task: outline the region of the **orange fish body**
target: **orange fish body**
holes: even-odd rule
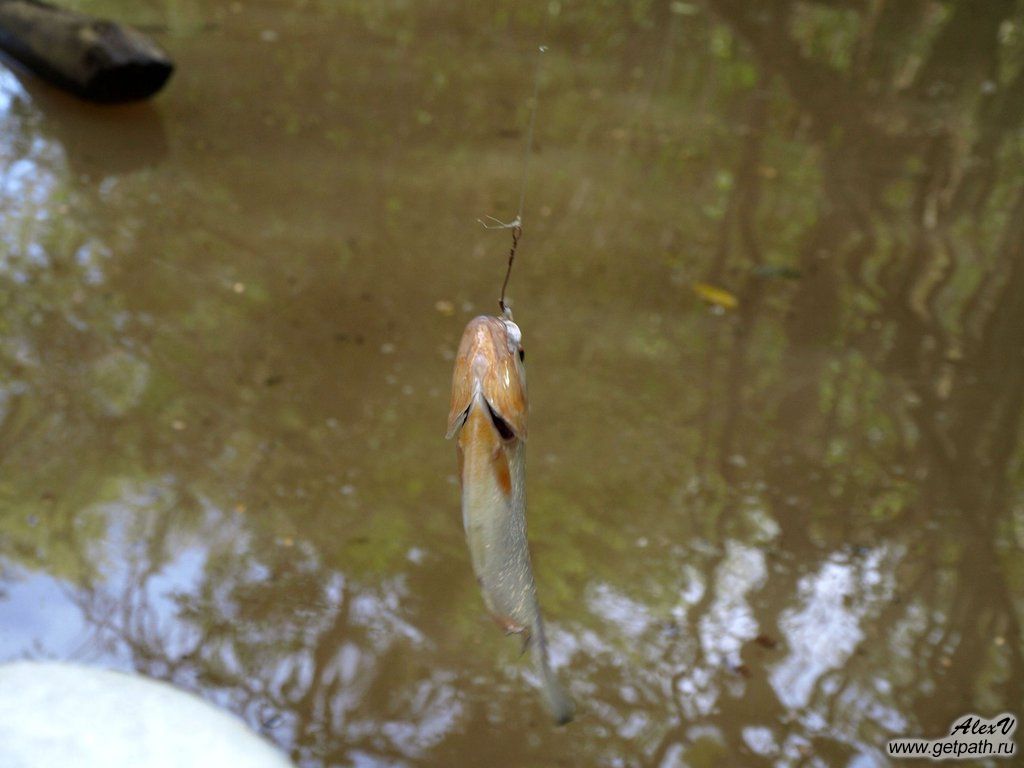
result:
[[[447,438],[457,437],[464,527],[474,569],[488,610],[507,633],[525,633],[529,640],[547,704],[559,725],[570,722],[576,706],[551,670],[526,537],[525,505],[525,449],[528,404],[521,332],[511,318],[480,316],[467,323],[455,362]]]

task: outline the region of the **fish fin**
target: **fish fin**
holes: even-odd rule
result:
[[[464,425],[468,417],[470,406],[468,406],[460,412],[454,410],[449,414],[448,428],[445,437],[447,439],[452,439]]]
[[[545,702],[557,725],[566,725],[574,719],[576,711],[576,703],[550,667],[546,642],[541,629],[541,634],[530,644],[535,668],[541,680],[541,688]]]
[[[503,365],[491,367],[482,381],[482,393],[493,415],[498,416],[508,427],[517,438],[525,442],[527,438],[527,402],[525,389],[515,371],[511,370],[506,374],[502,369],[514,365],[508,360],[504,360]]]
[[[468,345],[464,338],[454,366],[446,439],[454,437],[465,423],[474,398],[475,389],[472,370],[467,351],[462,348]]]
[[[522,644],[520,652],[520,658],[526,654],[530,649],[532,640],[532,633],[526,632],[523,637]]]
[[[510,423],[496,412],[489,402],[485,400],[490,418],[493,425],[503,440],[508,441],[518,436]]]
[[[555,720],[556,725],[561,726],[568,725],[576,716],[576,703],[557,679],[553,679],[544,681],[544,693],[549,708]]]

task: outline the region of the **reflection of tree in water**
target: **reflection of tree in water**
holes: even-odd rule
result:
[[[126,571],[96,586],[77,590],[73,599],[95,631],[91,644],[128,662],[135,670],[195,690],[240,714],[277,741],[293,747],[293,757],[304,764],[343,758],[345,753],[401,756],[400,746],[414,749],[436,729],[443,732],[460,711],[449,676],[442,672],[421,683],[420,690],[396,696],[393,667],[403,668],[403,658],[415,655],[424,642],[423,635],[403,618],[397,608],[406,591],[393,580],[364,585],[319,562],[322,556],[308,541],[286,547],[262,546],[239,519],[225,531],[224,520],[210,518],[201,546],[175,548],[173,559],[161,554],[175,520],[173,514],[149,515],[148,546],[129,547]],[[389,726],[382,727],[381,712],[394,713]],[[372,718],[360,713],[372,701]],[[172,574],[185,572],[187,578],[175,579]]]
[[[815,218],[793,242],[800,273],[782,328],[786,343],[769,388],[748,385],[762,375],[758,343],[770,337],[765,278],[746,277],[741,311],[727,336],[720,330],[708,358],[726,363],[707,380],[708,397],[724,392],[723,419],[709,445],[724,477],[742,477],[727,459],[738,453],[768,472],[791,476],[775,509],[788,507],[781,552],[819,552],[818,582],[848,579],[842,569],[861,573],[848,584],[828,588],[847,596],[817,628],[793,624],[799,612],[813,613],[812,566],[789,574],[789,590],[776,581],[771,591],[799,595],[805,607],[780,611],[778,626],[790,644],[791,658],[774,670],[783,673],[798,656],[799,632],[818,633],[844,655],[800,702],[784,701],[794,693],[794,678],[777,690],[787,708],[809,713],[798,719],[805,734],[814,715],[879,745],[888,734],[925,728],[939,733],[959,713],[981,705],[996,711],[1021,700],[1024,669],[1020,628],[1020,579],[1012,509],[1016,485],[1024,367],[1024,204],[1017,163],[1024,81],[1019,44],[1000,46],[1000,36],[1020,28],[1019,9],[1008,3],[879,3],[857,14],[858,4],[747,3],[718,0],[711,5],[751,48],[764,71],[785,83],[820,155],[821,187]],[[772,233],[757,221],[765,116],[762,97],[753,94],[725,229],[740,232],[741,242],[721,251],[709,274],[749,274],[766,249],[744,241],[750,232]],[[824,38],[843,13],[856,33],[846,37],[842,67],[805,52],[829,47]],[[767,415],[774,428],[772,442],[746,440],[744,430]],[[730,709],[719,722],[729,744],[739,739]],[[918,714],[939,695],[944,713],[923,722]],[[853,642],[829,634],[845,612]],[[916,52],[905,40],[928,37],[930,47]]]
[[[583,554],[589,585],[582,604],[560,605],[567,675],[584,704],[579,747],[554,746],[551,760],[651,764],[816,760],[835,765],[903,733],[937,734],[967,709],[1006,710],[1024,698],[1014,520],[1024,362],[1020,355],[1024,317],[1024,203],[1018,171],[1022,95],[1018,10],[1002,3],[708,1],[718,20],[696,17],[684,34],[732,47],[713,74],[725,94],[714,102],[736,137],[722,155],[736,158],[705,268],[709,281],[738,287],[738,312],[701,321],[706,343],[700,416],[679,443],[680,462],[697,468],[677,492],[680,519],[651,521],[679,545],[625,561],[612,513],[594,510],[606,548]],[[4,555],[82,581],[72,598],[95,631],[85,657],[109,656],[217,700],[265,731],[304,764],[429,761],[528,764],[537,752],[523,737],[536,713],[510,659],[508,679],[474,679],[458,663],[495,649],[457,646],[473,633],[447,633],[478,600],[463,572],[410,554],[429,525],[434,549],[461,547],[456,528],[425,520],[417,507],[437,500],[382,493],[348,510],[327,488],[290,481],[337,472],[339,438],[326,426],[331,387],[310,384],[299,417],[269,388],[246,381],[226,414],[199,363],[168,382],[152,328],[132,327],[131,334],[154,345],[137,357],[99,348],[85,385],[70,370],[30,379],[34,394],[54,408],[4,420],[5,443],[35,446],[16,466],[46,466],[42,456],[67,434],[77,435],[81,482],[54,503],[58,534],[49,540]],[[143,422],[129,447],[73,419],[119,412],[156,390],[174,393],[146,406],[169,422],[181,390],[190,396],[189,429],[176,435]],[[75,311],[74,279],[58,278],[38,293],[53,302],[41,328],[4,311],[39,355],[53,354],[45,342],[76,343],[63,324]],[[409,473],[410,457],[380,451],[379,485]],[[89,313],[93,337],[115,332],[120,306]],[[261,342],[230,331],[206,344],[243,344],[239,357],[258,355]],[[184,326],[206,328],[198,302],[166,314]],[[105,274],[115,296],[131,294],[133,272]],[[277,488],[305,516],[300,527],[276,508]],[[696,78],[685,87],[691,101],[709,100],[714,88]],[[353,446],[379,437],[343,425]],[[128,507],[137,507],[105,517],[97,501]],[[57,545],[66,548],[66,567],[53,565]],[[109,478],[146,478],[109,489]],[[752,79],[729,74],[754,62]],[[779,266],[799,269],[800,279],[788,281]],[[224,364],[221,379],[234,381],[238,371]]]

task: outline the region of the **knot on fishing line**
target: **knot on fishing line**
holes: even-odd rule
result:
[[[485,217],[493,223],[489,224],[482,219],[476,219],[484,228],[489,230],[498,229],[519,229],[521,232],[522,220],[518,214],[512,221],[506,223],[501,221],[495,217],[489,215]]]

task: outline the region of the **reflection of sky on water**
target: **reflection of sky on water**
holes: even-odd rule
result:
[[[6,598],[0,602],[0,652],[6,658],[29,657],[102,661],[103,665],[132,669],[131,661],[122,655],[122,650],[105,642],[104,633],[125,620],[124,610],[133,613],[138,606],[120,604],[115,601],[101,599],[92,605],[107,612],[106,616],[92,613],[82,614],[81,591],[62,580],[1,563],[5,573],[3,588]],[[150,577],[144,601],[145,621],[148,631],[173,637],[179,609],[177,596],[194,590],[201,576],[206,553],[200,548],[186,548]],[[114,565],[115,560],[108,560],[102,579],[105,591],[115,595],[119,584],[123,587],[138,575],[126,568]],[[107,554],[117,557],[116,550],[108,549]]]
[[[8,111],[14,98],[20,96],[24,96],[24,90],[17,78],[7,67],[0,67],[0,113],[4,113]]]
[[[867,766],[886,764],[877,744],[863,738],[864,720],[873,723],[869,731],[881,736],[905,730],[909,724],[889,699],[890,688],[881,681],[846,681],[832,675],[851,664],[869,626],[893,596],[895,582],[892,570],[897,559],[887,547],[859,550],[856,555],[834,553],[815,571],[797,578],[792,604],[779,615],[777,630],[760,624],[762,591],[768,585],[769,567],[763,548],[729,539],[711,577],[711,593],[706,597],[699,570],[688,562],[680,604],[668,612],[672,619],[667,625],[643,602],[630,598],[608,583],[590,587],[588,607],[607,622],[617,641],[633,651],[650,646],[652,651],[666,641],[651,641],[668,627],[669,645],[679,649],[679,669],[648,653],[627,668],[630,682],[619,689],[623,702],[639,705],[635,684],[649,693],[661,689],[660,681],[675,677],[674,695],[685,720],[714,716],[728,706],[730,700],[750,695],[751,685],[760,688],[762,677],[782,705],[790,714],[784,722],[800,725],[800,732],[752,723],[741,724],[741,740],[752,753],[773,760],[804,760],[811,746],[808,737],[827,736],[856,750],[853,764]],[[627,709],[615,718],[619,735],[636,738],[651,725],[646,713]],[[608,638],[584,631],[574,638],[582,652],[589,657],[616,657]],[[701,602],[705,606],[695,620],[699,650],[694,657],[691,639],[674,628],[676,621],[691,627],[687,612]],[[690,739],[707,738],[720,744],[724,736],[715,727],[690,731]],[[664,765],[683,758],[685,751],[667,751]],[[778,643],[777,650],[767,650],[758,644],[763,636],[765,643]],[[773,526],[765,538],[773,540],[779,531]],[[703,556],[714,557],[713,547]]]
[[[739,664],[739,651],[744,642],[758,635],[758,625],[749,602],[749,594],[763,586],[767,573],[764,553],[759,549],[730,540],[726,546],[726,556],[717,569],[715,575],[715,595],[711,608],[700,621],[699,631],[705,658],[712,665]]]
[[[623,594],[608,584],[592,585],[588,599],[590,610],[595,614],[603,617],[616,627],[616,631],[624,635],[627,640],[636,641],[649,629],[652,619],[646,605]]]
[[[161,657],[172,661],[191,649],[202,628],[183,619],[181,598],[198,597],[211,558],[242,557],[248,545],[246,529],[227,523],[233,517],[210,507],[200,536],[153,535],[159,512],[170,503],[162,487],[125,484],[119,500],[96,507],[85,516],[102,518],[108,534],[90,558],[101,566],[96,588],[86,597],[61,581],[8,568],[7,600],[0,601],[0,654],[83,659],[125,669],[133,668],[130,647],[161,648]],[[785,656],[765,670],[776,696],[807,735],[826,734],[859,750],[850,765],[885,765],[880,753],[857,736],[862,718],[876,721],[885,733],[901,732],[908,725],[897,710],[881,702],[887,689],[863,690],[857,682],[839,692],[829,673],[844,668],[865,636],[862,626],[892,596],[891,554],[881,546],[854,556],[835,554],[798,581],[794,605],[780,614],[779,625]],[[389,750],[416,760],[456,732],[466,712],[457,674],[439,668],[400,693],[402,717],[363,716],[360,709],[386,671],[380,667],[398,643],[403,655],[436,650],[420,629],[404,617],[403,602],[410,596],[403,576],[351,595],[349,620],[366,628],[364,643],[342,642],[319,669],[313,666],[313,648],[281,658],[265,673],[267,692],[285,699],[290,688],[324,691],[318,722],[353,740],[385,739]],[[715,570],[707,607],[696,625],[703,660],[682,673],[675,694],[688,718],[712,716],[740,691],[717,677],[741,659],[741,651],[760,631],[752,604],[767,578],[766,555],[758,548],[730,539]],[[615,641],[635,649],[639,656],[625,667],[626,677],[617,711],[605,713],[621,738],[642,743],[662,722],[640,706],[643,698],[676,671],[645,651],[661,622],[648,606],[605,583],[591,587],[587,607],[609,627],[607,633],[553,631],[557,664],[571,663],[577,653],[590,660],[616,658]],[[807,738],[760,724],[744,724],[740,736],[751,753],[775,760],[799,760],[807,756]],[[348,586],[339,572],[325,585],[325,605],[295,606],[296,630],[315,639],[314,626],[330,624]],[[226,591],[214,594],[218,614],[251,639],[264,629],[238,614],[236,597]],[[228,645],[216,653],[225,674],[244,677],[249,663]],[[725,735],[712,725],[688,728],[689,742],[724,745]],[[274,718],[279,729],[295,725],[293,713],[268,708],[259,717]],[[255,563],[242,579],[257,584],[273,577],[266,567]],[[160,541],[166,559],[156,571],[142,574],[152,561],[151,542]],[[663,765],[684,764],[687,748],[670,748]],[[205,695],[225,706],[243,706],[226,690]],[[692,605],[704,592],[688,580],[685,603]],[[834,704],[827,715],[816,701],[816,690]],[[578,693],[595,692],[584,679],[572,681]],[[189,674],[177,680],[193,688],[204,683]],[[298,562],[317,555],[315,549],[296,550]],[[366,765],[391,764],[366,754]]]
[[[780,618],[780,627],[789,644],[789,655],[772,671],[772,681],[780,700],[790,708],[797,709],[807,706],[821,677],[830,670],[840,667],[851,655],[863,636],[859,625],[867,606],[862,600],[854,609],[854,593],[859,587],[854,567],[849,563],[837,562],[833,559],[823,565],[819,572],[802,578],[798,585],[801,607],[786,611]]]
[[[68,545],[85,531],[99,529],[106,531],[104,538],[91,541],[86,553],[91,574],[84,585],[11,566],[6,570],[10,581],[4,585],[10,599],[0,601],[0,627],[4,627],[3,643],[10,657],[23,655],[96,661],[119,668],[132,669],[131,649],[118,644],[124,635],[134,632],[147,641],[157,641],[173,657],[185,650],[196,634],[178,619],[181,609],[180,596],[195,593],[202,582],[210,550],[194,534],[184,537],[167,536],[161,529],[160,517],[167,515],[168,494],[160,485],[113,481],[119,499],[83,508],[74,522],[75,532],[53,534],[58,541],[70,536]],[[158,539],[163,553],[155,567],[152,546]],[[61,566],[74,570],[86,564],[70,560]],[[218,522],[219,535],[229,537],[234,533]],[[44,608],[33,621],[31,608]]]
[[[778,623],[790,647],[787,657],[772,670],[771,679],[779,699],[790,709],[802,709],[810,704],[816,686],[824,685],[827,689],[834,686],[823,679],[830,671],[841,668],[852,656],[865,636],[861,625],[877,611],[877,607],[891,599],[894,591],[893,575],[881,569],[886,565],[887,553],[883,547],[867,551],[855,560],[835,555],[824,563],[816,573],[805,576],[798,583],[799,606],[783,612]]]
[[[133,665],[120,643],[144,641],[172,660],[191,649],[201,628],[181,621],[182,596],[198,596],[213,551],[219,559],[246,549],[246,531],[224,522],[232,518],[210,508],[202,543],[193,535],[160,537],[166,559],[158,570],[143,574],[153,553],[148,552],[159,510],[169,503],[160,486],[123,486],[120,500],[92,509],[110,532],[90,558],[101,567],[96,589],[83,601],[70,586],[50,577],[8,568],[7,600],[0,601],[0,652],[9,657],[25,654],[91,660],[126,669]],[[837,692],[828,675],[848,663],[865,634],[860,626],[893,591],[886,550],[878,547],[855,558],[835,555],[797,582],[798,604],[782,613],[779,624],[786,655],[766,671],[780,701],[810,734],[826,732],[843,741],[856,734],[861,717],[873,718],[891,732],[906,727],[898,712],[876,701],[879,692],[850,687],[839,697],[841,717],[834,711],[829,724],[813,703],[818,688],[830,698]],[[402,693],[402,710],[412,716],[388,719],[360,716],[360,707],[383,671],[378,667],[397,641],[408,654],[418,645],[428,652],[432,644],[401,614],[408,590],[402,577],[352,597],[349,618],[365,626],[372,654],[355,642],[342,642],[324,667],[314,669],[311,655],[300,653],[283,660],[267,676],[268,689],[280,693],[294,686],[333,691],[323,702],[322,722],[354,739],[385,738],[391,749],[409,758],[421,757],[457,730],[464,713],[458,676],[441,668]],[[697,626],[703,661],[680,678],[676,695],[691,718],[716,712],[731,688],[715,685],[716,669],[739,663],[741,648],[760,632],[751,601],[767,580],[766,558],[760,549],[730,540],[715,571],[709,605]],[[606,584],[592,586],[587,604],[627,645],[648,643],[660,623],[649,607]],[[752,753],[763,756],[799,758],[807,750],[804,740],[791,734],[783,738],[769,726],[752,724],[742,727],[742,739]],[[557,664],[570,663],[577,652],[592,660],[616,653],[605,638],[591,632],[570,633],[552,632]],[[655,724],[646,709],[621,708],[615,729],[621,738],[643,740]],[[657,684],[659,662],[649,669],[643,651],[626,679],[641,686],[622,685],[623,701],[639,706],[640,689]],[[346,587],[344,575],[336,574],[326,586],[327,605],[341,605]],[[222,592],[216,609],[227,621],[241,621],[234,596]],[[227,647],[218,655],[228,674],[245,674],[246,663]],[[297,606],[295,615],[325,625],[335,618],[332,612]],[[724,736],[714,727],[692,730],[690,740],[720,744]],[[245,578],[256,584],[272,577],[265,567],[255,564]],[[855,765],[878,765],[879,756],[859,751]],[[703,592],[689,579],[685,603],[691,605]],[[665,764],[684,759],[685,751],[668,751]],[[243,624],[238,630],[260,634],[259,625]],[[279,723],[293,724],[292,715],[283,712]],[[589,688],[584,681],[573,681],[579,693]],[[227,704],[226,692],[212,697]],[[315,553],[296,553],[300,560]]]
[[[349,583],[343,573],[330,574],[319,600],[284,607],[285,618],[266,624],[241,614],[237,591],[269,582],[275,575],[256,560],[237,579],[205,592],[203,585],[220,562],[243,561],[252,544],[242,516],[204,506],[197,528],[177,530],[174,498],[166,486],[120,482],[117,499],[81,511],[78,525],[103,528],[107,535],[92,543],[88,560],[97,568],[87,587],[76,587],[51,577],[7,570],[6,599],[0,601],[0,650],[7,658],[24,655],[75,659],[126,670],[143,668],[147,674],[165,675],[186,688],[202,689],[212,681],[178,665],[200,653],[216,659],[217,675],[242,679],[251,677],[253,661],[242,647],[207,638],[200,617],[208,600],[214,616],[251,646],[264,641],[271,643],[291,634],[297,652],[277,658],[254,686],[274,701],[286,701],[296,688],[316,691],[317,725],[353,740],[384,740],[389,749],[415,759],[456,730],[464,712],[458,674],[442,668],[397,694],[395,717],[384,720],[361,709],[388,671],[381,666],[392,653],[430,652],[434,645],[404,614],[402,604],[410,595],[402,575],[367,588]],[[344,641],[321,656],[312,644],[338,620],[363,629],[363,643]],[[318,551],[304,543],[296,544],[286,537],[280,540],[294,569],[318,573]],[[273,720],[275,728],[296,727],[295,716],[286,709],[258,705],[255,720]],[[250,711],[251,701],[228,690],[205,690],[204,696],[229,708]],[[366,756],[367,765],[388,764]]]
[[[409,755],[421,754],[442,741],[447,734],[456,728],[464,712],[456,686],[456,676],[450,672],[440,671],[421,681],[408,694],[410,708],[418,714],[415,721],[394,720],[380,725],[380,731],[403,753]],[[374,725],[372,721],[367,723],[371,733]]]
[[[893,557],[885,546],[863,551],[856,557],[834,554],[824,562],[816,572],[801,577],[797,584],[797,604],[781,613],[778,623],[788,649],[785,658],[771,668],[769,678],[776,695],[807,733],[829,735],[856,744],[861,750],[857,765],[885,765],[879,746],[856,736],[864,731],[862,724],[866,719],[876,725],[870,730],[881,735],[902,732],[907,728],[907,721],[888,701],[889,685],[880,684],[873,687],[858,680],[848,681],[833,674],[853,664],[858,649],[866,640],[865,626],[876,620],[880,608],[891,600],[894,594]]]
[[[87,643],[95,631],[68,599],[66,584],[43,573],[29,572],[7,563],[0,562],[0,570],[3,574],[2,589],[3,598],[0,603],[0,653],[5,660],[25,656],[62,659],[75,657],[77,652]]]
[[[41,135],[38,130],[40,117],[17,77],[0,65],[0,208],[9,221],[17,221],[17,226],[0,226],[0,270],[16,283],[24,283],[28,278],[28,270],[47,267],[50,257],[38,237],[37,226],[55,216],[51,199],[63,169],[63,152],[57,144]]]

